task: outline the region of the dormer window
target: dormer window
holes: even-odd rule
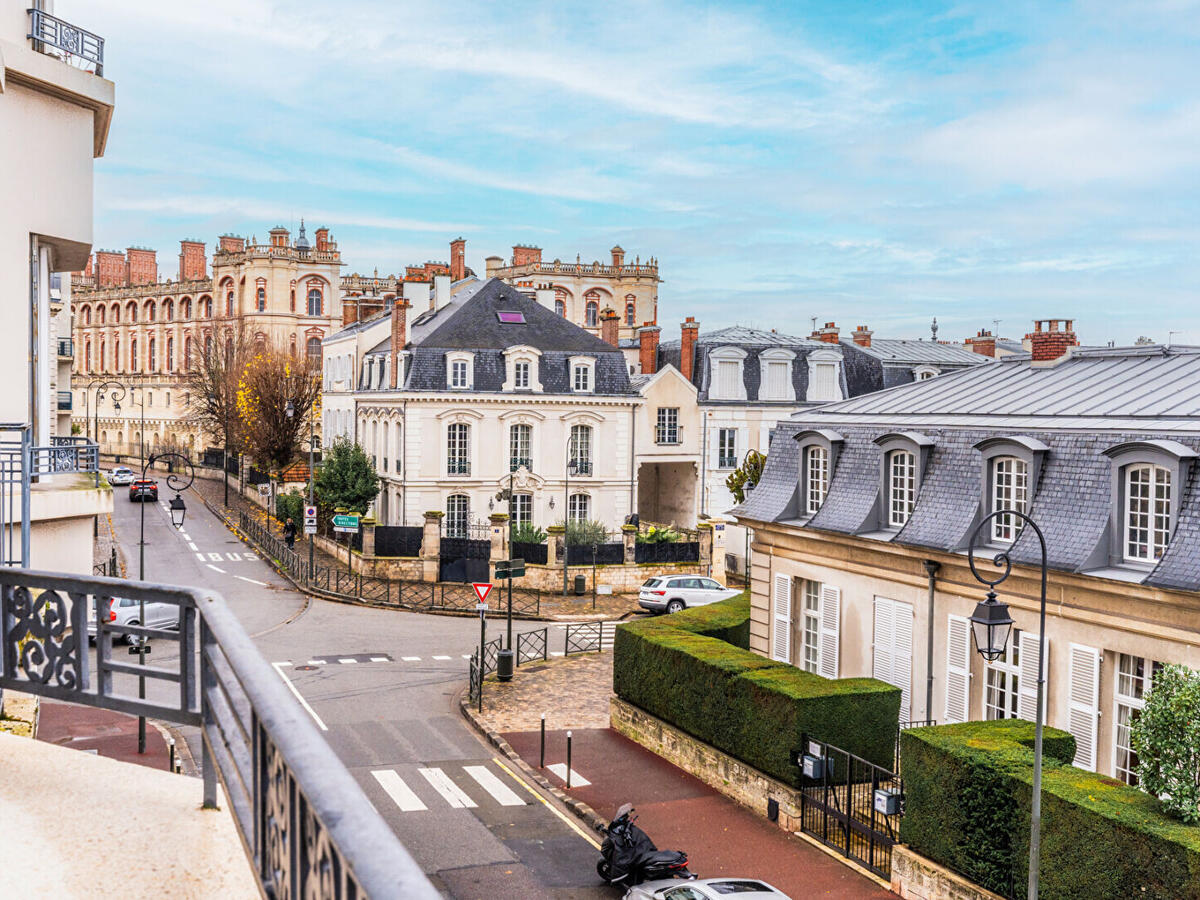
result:
[[[538,379],[538,362],[541,352],[534,347],[523,345],[516,345],[503,350],[506,363],[506,378],[501,388],[504,391],[521,391],[542,392],[542,386]]]
[[[912,370],[915,381],[920,381],[929,380],[940,374],[940,370],[936,367],[931,365],[921,365],[916,367]]]
[[[808,383],[805,400],[812,402],[829,402],[843,399],[841,372],[842,356],[840,351],[832,347],[823,347],[809,352],[807,357],[808,369]]]
[[[468,387],[468,363],[464,360],[455,360],[451,362],[451,387],[457,389],[463,389]]]
[[[761,380],[758,399],[768,401],[787,401],[794,402],[796,398],[792,377],[792,370],[795,353],[780,347],[766,350],[759,354]]]
[[[447,354],[447,385],[452,390],[470,390],[473,385],[473,353],[459,351]]]
[[[519,360],[514,362],[513,371],[513,386],[515,390],[528,390],[530,383],[530,363],[526,360]]]
[[[1025,461],[1011,456],[997,458],[992,461],[991,500],[993,511],[1010,510],[1020,513],[1027,512],[1029,497],[1028,467]],[[991,539],[997,543],[1012,543],[1020,533],[1023,522],[1018,516],[1003,514],[991,520]]]
[[[817,513],[825,501],[843,441],[842,435],[825,429],[800,432],[794,437],[799,445],[800,470],[799,475],[799,512],[801,516],[811,516]]]
[[[743,362],[747,354],[741,348],[729,346],[717,348],[709,353],[710,372],[709,377],[709,398],[716,400],[746,400],[746,392],[743,374]]]
[[[590,357],[571,357],[569,361],[570,384],[572,392],[579,393],[591,393],[594,389],[594,370],[595,360]]]
[[[1102,451],[1113,461],[1112,481],[1113,501],[1111,563],[1137,568],[1154,566],[1167,552],[1178,517],[1181,486],[1186,483],[1197,452],[1171,439],[1127,442]]]
[[[899,530],[907,524],[914,511],[924,472],[934,442],[930,438],[914,432],[884,434],[874,440],[882,449],[881,496],[879,524],[885,530]]]

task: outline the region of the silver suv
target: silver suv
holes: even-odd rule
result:
[[[676,612],[687,607],[707,605],[737,595],[741,591],[724,587],[713,579],[694,575],[679,576],[659,576],[648,579],[641,587],[639,594],[639,605],[645,609],[657,612]]]
[[[147,601],[144,605],[145,613],[145,622],[141,621],[142,604],[137,600],[126,598],[112,598],[109,602],[108,622],[118,625],[144,625],[151,628],[177,630],[179,626],[180,607],[171,603]],[[92,596],[89,601],[88,630],[89,639],[94,640],[97,633],[95,610],[96,597]],[[124,635],[127,644],[133,645],[137,643],[137,637],[133,635]]]

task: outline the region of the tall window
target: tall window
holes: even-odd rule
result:
[[[1160,559],[1169,541],[1171,524],[1171,472],[1164,467],[1148,464],[1127,466],[1125,481],[1125,558],[1130,561],[1151,562]]]
[[[678,444],[680,440],[680,431],[678,423],[678,408],[658,407],[657,412],[655,439],[656,444]]]
[[[786,361],[770,360],[766,364],[766,372],[761,399],[774,400],[788,399],[789,394],[789,386],[791,363]]]
[[[264,312],[266,304],[266,294],[265,287],[259,286],[256,291],[256,308],[258,312]]]
[[[235,313],[234,298],[234,292],[230,289],[226,294],[226,316],[232,317]]]
[[[718,430],[718,468],[736,468],[738,464],[737,455],[737,429],[722,429]]]
[[[307,294],[307,314],[311,316],[318,316],[322,315],[323,296],[320,288],[316,287],[311,287]]]
[[[470,475],[470,449],[469,445],[470,437],[470,425],[465,423],[455,423],[448,426],[447,436],[447,472],[451,475]]]
[[[916,467],[914,454],[908,451],[898,450],[889,453],[887,465],[888,482],[887,501],[887,520],[889,527],[901,528],[908,520],[915,505],[916,484],[915,475]]]
[[[627,295],[625,299],[626,300],[625,311],[625,322],[626,326],[631,326],[635,325],[636,315],[636,298],[632,295]]]
[[[104,306],[98,306],[96,310],[97,316],[97,323],[101,325],[105,324],[106,310]]]
[[[566,306],[564,300],[561,298],[555,298],[555,311],[559,316],[566,317]]]
[[[529,361],[523,360],[519,360],[514,363],[514,389],[528,389],[530,386],[530,365]]]
[[[92,346],[90,341],[85,343],[85,372],[92,373]]]
[[[163,302],[163,319],[165,322],[169,322],[173,321],[174,304],[172,299],[168,298]]]
[[[515,529],[532,524],[532,514],[533,496],[528,493],[514,493],[511,506],[512,524]]]
[[[192,303],[190,298],[182,298],[180,305],[180,309],[181,319],[186,320],[191,317],[191,307]]]
[[[820,508],[827,494],[829,478],[829,453],[824,447],[810,445],[805,450],[805,471],[806,477],[805,494],[806,510],[808,514],[815,514]]]
[[[1025,461],[1014,457],[999,457],[992,462],[992,511],[1010,510],[1025,513],[1028,503],[1028,471]],[[1011,543],[1019,535],[1023,522],[1015,516],[1001,515],[992,520],[992,539],[997,542]]]
[[[157,372],[156,338],[150,337],[148,343],[148,371],[153,372]]]
[[[206,357],[211,357],[213,350],[213,339],[211,335],[206,335],[204,340],[205,354]]]
[[[111,315],[114,324],[118,324],[120,321],[120,308],[118,304],[114,303],[111,309]]]
[[[192,359],[192,339],[190,335],[185,338],[184,349],[184,354],[183,365],[185,370],[190,370]]]
[[[130,301],[127,305],[126,312],[127,310],[127,318],[130,323],[137,323],[137,305],[135,301]]]
[[[156,321],[156,306],[153,300],[148,300],[145,305],[145,321],[152,323]]]
[[[585,425],[575,425],[571,427],[570,438],[570,458],[576,462],[576,475],[590,476],[592,472],[592,427]]]
[[[289,312],[295,312],[296,308],[296,291],[294,285],[290,288],[289,297]]]
[[[83,324],[86,326],[90,326],[92,322],[91,308],[85,305],[82,309]]]
[[[1153,674],[1163,665],[1145,658],[1126,654],[1119,654],[1114,694],[1116,705],[1116,718],[1114,732],[1114,772],[1116,777],[1131,785],[1138,785],[1139,779],[1137,774],[1138,758],[1132,747],[1131,730],[1142,709],[1151,686]]]
[[[118,372],[122,372],[122,363],[120,338],[114,335],[113,344],[113,357],[114,369]]]
[[[469,512],[469,496],[454,493],[447,498],[447,504],[444,533],[449,537],[464,537],[468,536]]]
[[[821,583],[805,579],[803,583],[803,604],[801,628],[802,648],[801,667],[806,671],[819,674],[820,664],[820,609]]]
[[[200,304],[200,315],[205,318],[212,318],[212,302],[211,297],[201,297]]]
[[[402,423],[396,422],[394,428],[395,435],[394,438],[394,471],[397,475],[401,474],[403,441],[402,438]]]
[[[524,424],[515,424],[510,427],[510,471],[514,471],[522,466],[532,471],[531,446],[532,425]]]
[[[101,373],[107,372],[106,366],[105,349],[105,341],[101,339],[99,347],[99,369]]]
[[[319,368],[321,364],[321,339],[316,336],[311,336],[306,343],[306,358],[310,368]]]
[[[464,389],[468,387],[468,363],[464,360],[453,360],[451,363],[451,380],[450,387],[456,389]]]
[[[985,702],[985,719],[990,720],[1013,718],[1018,717],[1019,688],[1019,657],[1020,631],[1014,628],[1003,657],[986,665]]]
[[[585,304],[585,324],[589,327],[594,327],[598,325],[598,318],[600,294],[594,290],[590,290],[584,294]]]
[[[129,372],[139,372],[138,349],[138,343],[136,338],[131,338],[129,346]]]
[[[591,367],[584,364],[578,364],[574,366],[573,375],[573,388],[575,392],[589,392],[591,389]]]
[[[586,494],[579,493],[570,495],[568,505],[568,520],[577,522],[586,521],[590,520],[590,496]]]
[[[717,364],[716,380],[717,384],[717,398],[724,399],[737,399],[742,383],[741,364],[738,360],[719,360]]]

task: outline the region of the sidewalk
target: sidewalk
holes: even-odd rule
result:
[[[152,722],[146,722],[146,754],[137,753],[137,718],[117,712],[47,699],[41,699],[36,739],[68,748],[95,753],[103,757],[169,771],[169,753],[166,740]]]
[[[587,805],[607,822],[626,801],[635,804],[640,824],[661,848],[686,850],[692,870],[702,877],[755,877],[767,880],[795,900],[821,897],[878,900],[895,896],[874,881],[803,839],[789,834],[682,770],[607,727],[612,678],[612,653],[590,654],[519,668],[512,683],[485,683],[483,714],[476,716],[488,731],[498,733],[521,759],[574,801]],[[566,730],[572,730],[572,788],[566,790]],[[546,769],[539,769],[541,715],[546,714]]]

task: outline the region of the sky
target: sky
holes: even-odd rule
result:
[[[985,327],[1019,339],[1037,318],[1072,318],[1084,343],[1132,343],[1138,336],[1200,344],[1200,0],[1116,2],[881,2],[699,3],[453,2],[206,0],[58,0],[57,14],[106,38],[106,75],[117,84],[117,105],[105,157],[96,163],[96,246],[154,246],[163,276],[175,277],[179,239],[235,232],[261,239],[273,225],[329,225],[351,272],[397,272],[406,264],[448,259],[450,239],[466,237],[468,264],[482,274],[486,255],[510,256],[513,243],[541,245],[544,259],[604,261],[617,243],[632,257],[657,257],[660,266],[659,323],[667,330],[691,314],[707,329],[742,323],[799,335],[832,320],[846,333],[864,324],[881,337],[926,337],[936,315],[941,339],[959,340]]]

